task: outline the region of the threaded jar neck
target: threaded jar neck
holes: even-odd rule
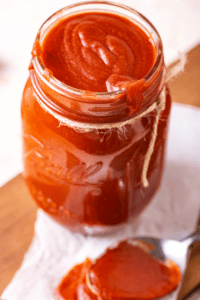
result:
[[[75,120],[92,123],[113,123],[126,120],[136,116],[146,110],[159,96],[163,88],[165,80],[165,72],[163,50],[162,41],[155,27],[142,15],[133,9],[129,7],[120,4],[103,1],[89,1],[68,6],[60,10],[47,19],[45,23],[41,27],[37,35],[35,42],[41,47],[44,39],[44,38],[51,28],[55,26],[57,22],[79,13],[92,12],[106,12],[124,17],[130,20],[138,26],[150,36],[155,49],[156,56],[154,64],[148,74],[144,77],[145,81],[145,88],[143,92],[143,101],[140,110],[131,116],[127,114],[127,96],[125,90],[120,90],[112,92],[92,92],[76,89],[60,81],[47,71],[39,52],[32,57],[32,66],[30,70],[30,77],[36,94],[40,99],[48,108],[65,117]]]

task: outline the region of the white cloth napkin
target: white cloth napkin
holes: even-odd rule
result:
[[[53,300],[53,291],[61,279],[74,265],[83,261],[87,257],[94,259],[99,255],[112,243],[119,240],[138,235],[143,235],[170,238],[180,238],[195,229],[200,209],[200,186],[199,182],[200,176],[200,133],[200,110],[188,106],[173,104],[169,132],[169,136],[166,167],[161,188],[149,206],[144,212],[139,220],[135,223],[131,224],[112,235],[100,237],[87,237],[77,233],[73,234],[69,231],[52,220],[40,210],[38,214],[35,226],[35,235],[32,244],[25,257],[21,267],[15,275],[12,281],[8,286],[2,295],[2,299],[11,300]],[[164,299],[177,299],[177,291]]]

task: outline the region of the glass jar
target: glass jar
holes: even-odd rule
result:
[[[69,6],[61,10],[49,18],[42,26],[36,38],[35,45],[41,45],[44,38],[49,29],[59,20],[80,12],[90,11],[107,12],[124,16],[139,26],[150,35],[156,51],[156,58],[153,68],[145,77],[146,87],[143,93],[143,100],[140,110],[131,116],[127,112],[127,100],[124,90],[100,93],[79,90],[66,85],[48,73],[39,55],[33,55],[29,77],[24,90],[22,101],[23,154],[24,167],[23,177],[33,198],[39,206],[54,219],[74,231],[93,234],[111,231],[128,222],[136,220],[141,213],[150,202],[160,185],[163,168],[167,128],[171,102],[168,87],[165,95],[166,99],[165,108],[161,113],[159,117],[156,140],[147,171],[148,187],[143,186],[142,175],[145,159],[151,139],[155,118],[155,111],[147,112],[136,120],[135,117],[146,111],[159,97],[161,92],[165,86],[165,70],[162,43],[159,35],[151,23],[144,17],[134,10],[123,5],[106,2],[90,1]],[[89,124],[92,129],[84,128]]]

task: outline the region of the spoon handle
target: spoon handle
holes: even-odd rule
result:
[[[191,245],[196,242],[200,241],[200,226],[198,226],[196,230],[191,234],[185,238],[184,238],[180,241],[190,241],[189,245]]]

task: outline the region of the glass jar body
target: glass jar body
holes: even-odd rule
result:
[[[117,225],[121,225],[137,218],[149,203],[159,187],[163,170],[164,156],[167,133],[167,128],[171,102],[169,93],[166,94],[166,109],[161,113],[158,126],[158,134],[149,167],[148,174],[149,187],[143,187],[141,176],[145,157],[151,137],[154,118],[154,113],[150,113],[139,119],[131,125],[126,125],[122,133],[117,129],[109,130],[105,129],[88,132],[81,132],[62,124],[53,116],[44,110],[38,102],[30,78],[26,85],[23,96],[22,103],[23,149],[24,169],[23,176],[31,194],[38,205],[53,218],[72,230],[90,233],[107,232]]]
[[[140,108],[136,112],[136,116],[145,111],[157,100],[163,88],[165,75],[162,43],[156,30],[143,16],[131,9],[115,3],[90,1],[68,7],[55,14],[44,23],[37,36],[35,46],[36,57],[33,57],[29,78],[25,87],[22,100],[23,153],[24,167],[23,176],[31,194],[38,205],[42,209],[57,221],[74,231],[93,234],[110,231],[137,218],[149,203],[159,187],[163,170],[164,156],[171,101],[168,89],[167,88],[165,108],[159,116],[157,135],[147,172],[149,187],[144,187],[142,179],[142,173],[146,156],[152,136],[155,119],[155,109],[136,120],[127,113],[127,95],[123,90],[109,93],[92,93],[71,88],[53,77],[45,68],[39,56],[42,41],[48,31],[57,21],[77,13],[84,12],[88,9],[100,12],[110,11],[128,18],[146,31],[155,46],[156,60],[153,67],[145,78],[145,89],[142,96],[144,98]],[[90,130],[81,129],[63,122],[63,118],[75,122],[92,125]],[[127,125],[121,126],[123,121],[128,121]]]

